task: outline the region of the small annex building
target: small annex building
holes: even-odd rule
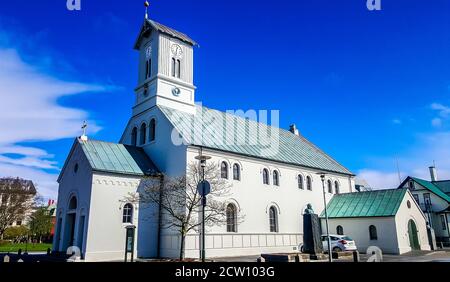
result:
[[[327,207],[329,222],[330,234],[344,234],[349,236],[355,240],[359,252],[365,253],[369,246],[378,246],[384,253],[393,254],[400,254],[415,250],[430,250],[425,216],[408,189],[393,189],[389,190],[383,190],[349,193],[334,195]],[[326,231],[325,218],[325,213],[322,212],[321,217],[322,230]]]

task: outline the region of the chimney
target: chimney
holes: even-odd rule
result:
[[[298,136],[300,136],[299,131],[296,126],[297,125],[293,124],[291,125],[290,126],[289,131],[294,134]]]
[[[433,166],[429,167],[429,168],[431,179],[432,183],[433,182],[438,180],[437,175],[437,174],[435,166]]]

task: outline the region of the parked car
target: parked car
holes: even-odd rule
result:
[[[349,251],[353,251],[358,249],[357,248],[355,241],[350,237],[346,235],[340,235],[330,234],[331,244],[331,248],[333,252]],[[327,235],[322,235],[321,238],[323,246],[324,251],[328,253],[328,240]]]

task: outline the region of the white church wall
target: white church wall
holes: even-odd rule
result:
[[[209,149],[203,149],[203,153],[213,158],[207,161],[216,163],[219,171],[221,161],[227,161],[229,170],[229,182],[231,186],[230,194],[224,201],[234,203],[238,209],[238,213],[244,216],[243,221],[238,224],[238,233],[226,232],[226,225],[208,228],[206,234],[206,253],[207,257],[246,255],[259,254],[265,252],[290,252],[296,250],[303,237],[303,221],[302,214],[308,203],[312,204],[314,211],[320,214],[323,208],[322,182],[317,170],[272,162]],[[179,239],[177,234],[166,232],[162,237],[162,252],[167,256],[178,256],[179,246]],[[199,257],[199,245],[198,234],[193,232],[186,237],[186,257]],[[337,174],[330,174],[327,178],[340,183],[340,193],[349,193],[354,182],[349,176]],[[279,232],[271,234],[269,226],[269,209],[272,205],[276,207],[278,212]],[[199,153],[199,148],[189,147],[187,154],[187,165],[191,162],[199,162],[195,158]],[[241,170],[241,181],[233,180],[232,173],[232,167],[234,163],[239,163]],[[262,171],[264,167],[270,170],[270,186],[262,183]],[[273,170],[278,170],[280,174],[280,186],[273,186]],[[304,180],[304,189],[299,189],[297,175],[302,173]],[[306,178],[308,174],[312,179],[312,191],[306,190]],[[331,200],[332,194],[326,192],[327,201]]]
[[[79,145],[75,144],[62,172],[59,183],[56,218],[57,225],[55,231],[53,246],[53,251],[65,252],[69,246],[78,246],[84,255],[86,251],[86,237],[88,233],[88,226],[90,210],[91,189],[92,181],[92,171],[88,161]],[[68,211],[69,201],[74,196],[77,200],[77,208],[75,211],[75,226],[70,226],[68,220]],[[71,228],[74,228],[72,242],[68,238]],[[84,216],[84,225],[81,220],[81,216]],[[75,171],[75,165],[79,168]]]
[[[89,233],[86,257],[86,261],[119,260],[123,260],[125,248],[125,228],[129,223],[123,223],[123,207],[128,201],[130,194],[142,191],[143,188],[140,177],[126,176],[122,176],[100,173],[94,173],[93,182],[90,219],[89,224]],[[133,206],[133,223],[136,227],[135,250],[135,257],[155,257],[157,253],[158,219],[157,208],[153,206],[150,207],[131,202]]]
[[[350,236],[355,242],[360,253],[365,253],[369,246],[378,246],[384,253],[395,254],[399,253],[395,216],[391,217],[374,217],[342,218],[333,218],[329,219],[329,226],[330,234],[337,234],[337,226],[342,226],[345,235]],[[371,225],[375,225],[377,232],[377,240],[370,240],[369,229]],[[326,234],[326,228],[325,221],[323,218],[321,222],[323,234]]]
[[[403,253],[411,251],[411,247],[408,230],[408,224],[409,220],[413,220],[417,228],[418,232],[418,238],[421,250],[431,250],[428,240],[427,230],[426,225],[426,221],[424,215],[421,211],[419,206],[417,205],[409,191],[408,191],[402,201],[398,211],[395,217],[397,234],[397,237],[399,253]],[[411,208],[408,208],[408,200],[409,202]]]

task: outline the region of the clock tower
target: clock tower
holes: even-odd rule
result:
[[[146,18],[136,41],[134,48],[139,51],[139,61],[138,84],[135,90],[135,104],[133,108],[133,117],[149,109],[159,105],[164,106],[191,113],[195,113],[195,106],[194,102],[195,92],[195,87],[193,83],[193,47],[198,44],[186,35],[173,29],[156,22],[150,19]]]

